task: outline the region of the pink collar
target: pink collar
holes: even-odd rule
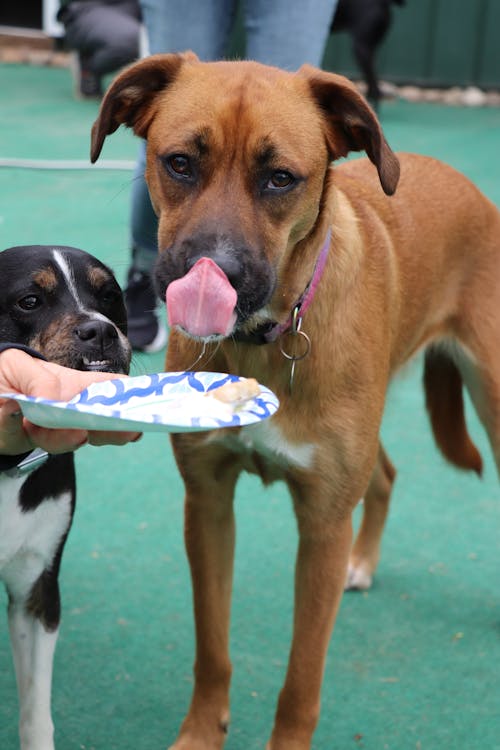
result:
[[[331,238],[331,230],[329,229],[324,243],[318,256],[314,269],[312,278],[301,296],[294,306],[287,321],[281,324],[276,323],[264,333],[264,343],[270,343],[274,341],[286,331],[290,329],[298,317],[302,318],[312,301],[316,290],[322,276],[327,260]]]

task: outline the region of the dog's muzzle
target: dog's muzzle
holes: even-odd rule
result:
[[[104,318],[91,318],[76,325],[73,332],[79,360],[78,369],[90,371],[116,372],[127,372],[130,358],[130,349],[125,338],[111,321]]]
[[[214,238],[211,244],[205,236],[199,244],[190,239],[183,243],[178,251],[172,250],[164,251],[158,261],[155,274],[159,296],[166,301],[169,325],[178,328],[191,337],[204,340],[219,339],[234,335],[248,320],[266,304],[271,297],[275,286],[275,274],[264,253],[256,253],[245,246],[232,244],[228,239]]]

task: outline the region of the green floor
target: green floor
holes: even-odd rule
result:
[[[500,744],[500,502],[497,479],[483,433],[471,416],[471,430],[485,457],[485,475],[482,481],[449,468],[435,451],[423,409],[418,362],[392,385],[383,431],[385,443],[399,471],[379,572],[374,589],[367,594],[348,594],[344,599],[326,671],[321,719],[313,750],[498,750]],[[53,706],[58,750],[162,750],[173,740],[190,695],[193,640],[189,582],[182,541],[182,491],[166,437],[151,435],[126,448],[85,448],[78,454],[79,502],[62,569],[63,619],[55,667]],[[270,727],[276,695],[285,669],[290,627],[295,528],[285,488],[277,484],[264,491],[255,478],[243,477],[237,490],[238,538],[232,636],[234,670],[232,723],[227,750],[263,750]],[[0,168],[0,245],[55,243],[80,245],[112,265],[122,282],[127,268],[127,218],[131,173],[120,171],[35,171]],[[96,104],[73,101],[67,70],[0,65],[0,158],[86,159]],[[462,109],[398,101],[384,105],[382,115],[387,137],[394,149],[433,154],[463,170],[500,206],[500,110]],[[16,748],[16,698],[6,623],[0,620],[0,749]],[[137,146],[131,134],[122,131],[105,143],[103,158],[134,160]],[[162,370],[162,355],[134,357],[133,374]]]

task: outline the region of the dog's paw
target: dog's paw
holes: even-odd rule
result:
[[[344,590],[368,590],[372,584],[372,576],[363,565],[356,565],[349,563]]]
[[[214,744],[205,739],[192,739],[184,737],[175,742],[175,744],[170,746],[167,750],[222,750],[223,744],[218,742]]]
[[[222,750],[227,736],[229,725],[229,721],[220,724],[219,729],[221,730],[212,736],[208,736],[206,731],[197,732],[189,731],[188,732],[182,731],[175,743],[168,748],[168,750]]]

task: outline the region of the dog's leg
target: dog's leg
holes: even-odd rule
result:
[[[53,735],[53,724],[51,716],[51,694],[53,662],[60,621],[60,597],[58,579],[61,555],[66,537],[64,532],[48,567],[44,567],[48,558],[37,553],[27,553],[23,559],[17,560],[12,570],[4,576],[9,598],[8,619],[19,698],[19,727],[21,750],[54,750]]]
[[[186,487],[185,514],[185,541],[192,577],[197,647],[194,673],[195,681],[190,708],[181,728],[178,738],[170,750],[220,750],[226,738],[229,724],[229,690],[231,674],[231,664],[229,656],[229,628],[235,532],[233,505],[234,488],[238,472],[234,467],[238,460],[231,454],[226,454],[211,469],[199,451],[190,467],[182,466]]]
[[[59,629],[47,630],[40,620],[27,612],[25,598],[10,597],[8,613],[9,626],[18,690],[20,714],[19,726],[21,750],[54,750],[53,737],[53,726],[50,707],[53,659]]]
[[[319,715],[321,686],[327,649],[336,615],[344,588],[348,560],[352,539],[351,508],[356,504],[356,498],[352,497],[352,504],[346,503],[344,513],[335,508],[322,506],[321,498],[328,492],[328,486],[318,491],[318,486],[298,487],[296,483],[290,483],[299,527],[299,541],[295,580],[295,611],[293,636],[288,669],[284,685],[280,694],[273,731],[266,750],[309,750]]]
[[[362,518],[358,534],[351,553],[345,589],[353,589],[364,590],[370,588],[372,582],[372,578],[379,560],[381,540],[388,512],[391,492],[396,473],[395,469],[385,452],[382,444],[380,444],[377,462],[372,475],[369,486],[364,497]]]

